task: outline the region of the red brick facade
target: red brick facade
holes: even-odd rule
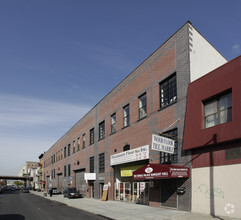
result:
[[[174,129],[178,129],[178,159],[175,164],[184,164],[191,160],[188,156],[182,154],[182,133],[183,133],[187,87],[190,78],[189,73],[188,52],[189,44],[188,31],[189,23],[187,23],[178,31],[129,75],[116,87],[108,94],[61,138],[44,154],[46,187],[51,184],[61,189],[68,186],[75,187],[81,190],[86,197],[93,197],[97,199],[101,198],[101,187],[105,184],[109,184],[108,199],[113,200],[117,198],[115,188],[119,181],[130,183],[130,187],[134,186],[131,177],[121,177],[119,171],[123,167],[153,163],[160,164],[160,151],[150,150],[149,160],[135,161],[114,166],[110,166],[110,156],[122,152],[124,146],[129,145],[131,150],[142,146],[151,145],[152,133],[159,134]],[[185,179],[181,180],[175,179],[174,199],[175,203],[173,207],[185,210],[190,210],[190,179]],[[160,83],[175,73],[177,80],[177,100],[163,108],[160,107]],[[162,180],[155,180],[148,185],[149,189],[148,203],[143,203],[158,207],[166,202],[160,197]],[[147,114],[145,118],[139,120],[139,97],[145,93],[146,95],[147,109]],[[90,157],[94,157],[94,172],[97,178],[93,181],[87,181],[83,180],[83,173],[90,173]],[[124,128],[123,113],[123,107],[129,104],[129,109],[130,125]],[[105,153],[105,173],[99,172],[99,154]],[[105,121],[105,137],[99,141],[99,123]],[[116,113],[116,132],[111,135],[111,115]],[[180,186],[186,187],[186,193],[181,196],[176,195],[176,188]],[[90,129],[94,128],[94,144],[90,145]],[[64,147],[68,153],[68,145],[71,146],[70,156],[64,157]],[[86,135],[85,148],[82,147],[83,135]],[[80,140],[80,149],[78,152],[78,137]],[[68,165],[70,164],[71,173],[68,173]],[[73,153],[73,148],[75,142],[75,153]]]

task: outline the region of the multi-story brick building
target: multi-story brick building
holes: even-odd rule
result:
[[[189,151],[182,151],[182,145],[186,107],[187,89],[189,83],[226,62],[225,58],[193,27],[191,23],[187,22],[140,65],[132,72],[98,103],[51,147],[44,155],[44,171],[46,183],[46,187],[53,186],[57,187],[61,190],[69,186],[79,188],[85,197],[101,198],[103,185],[108,184],[108,199],[113,200],[132,201],[158,207],[163,206],[175,207],[181,210],[191,210],[191,180],[189,172],[191,167],[191,155]],[[174,153],[171,154],[151,148],[152,134],[157,134],[171,138],[175,141]],[[188,172],[184,175],[176,175],[170,176],[170,169],[182,169]],[[155,174],[151,179],[144,177],[145,171]],[[158,173],[168,173],[167,177],[156,174]],[[135,178],[132,174],[133,170],[139,174]]]
[[[234,218],[241,218],[241,212],[240,208],[241,200],[241,192],[240,190],[241,172],[241,83],[241,56],[240,56],[218,68],[201,78],[189,84],[185,128],[183,150],[191,150],[192,154],[192,211],[210,214],[216,216],[228,216]]]

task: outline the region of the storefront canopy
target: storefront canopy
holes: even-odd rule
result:
[[[133,180],[137,180],[156,179],[160,179],[179,178],[188,178],[190,174],[190,172],[189,168],[175,165],[171,165],[153,164],[148,164],[140,168],[133,172]]]

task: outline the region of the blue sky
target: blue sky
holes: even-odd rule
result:
[[[189,0],[123,0],[119,1],[109,0],[0,0],[0,7],[0,146],[0,175],[17,175],[20,168],[26,161],[38,161],[38,156],[49,148],[85,114],[123,79],[183,25],[188,20],[192,21],[193,26],[225,57],[229,60],[241,55],[241,0],[205,0],[201,1]]]

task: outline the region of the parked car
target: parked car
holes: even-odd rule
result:
[[[25,193],[29,193],[29,188],[26,188],[26,187],[22,189],[22,192]]]
[[[51,187],[52,191],[53,196],[54,195],[61,194],[61,192],[55,187]],[[48,195],[49,193],[50,187],[47,191]]]
[[[64,197],[66,197],[70,199],[71,198],[81,198],[82,196],[82,195],[78,190],[77,192],[76,188],[66,188],[63,192]]]

